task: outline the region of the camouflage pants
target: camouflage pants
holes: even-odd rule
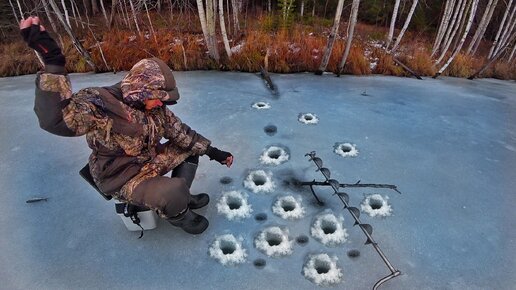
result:
[[[189,187],[185,179],[180,177],[169,177],[163,176],[178,166],[186,160],[198,160],[198,156],[191,156],[192,153],[178,149],[168,141],[163,147],[162,152],[157,154],[157,156],[143,166],[139,173],[126,183],[119,192],[119,198],[136,205],[144,206],[156,211],[162,218],[170,218],[176,216],[187,208],[190,198],[190,192]]]

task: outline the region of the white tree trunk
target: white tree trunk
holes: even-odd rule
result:
[[[18,23],[22,21],[20,20],[22,19],[18,18],[17,12],[16,14],[16,10],[11,0],[9,0],[10,5],[14,16],[16,20]],[[21,18],[23,18],[23,15],[21,15]]]
[[[133,15],[133,19],[135,23],[138,33],[141,34],[141,32],[138,24],[135,8],[132,0],[129,0],[130,5]]]
[[[514,5],[514,6],[511,13],[511,17],[510,17],[508,22],[507,23],[507,29],[505,29],[501,36],[500,41],[498,45],[495,50],[494,54],[495,54],[503,47],[504,47],[509,38],[509,37],[514,29],[516,22],[515,16],[516,12],[516,5]]]
[[[303,17],[304,13],[304,8],[305,0],[301,0],[301,5],[300,16]]]
[[[100,0],[101,8],[103,15],[105,19],[107,25],[109,25],[109,20],[105,9],[104,2],[103,0]],[[144,2],[145,4],[145,1]]]
[[[209,41],[210,43],[208,32],[206,20],[206,16],[204,8],[203,0],[196,0],[197,5],[198,9],[199,19],[200,17],[201,26],[205,41],[208,50],[210,50],[210,46]]]
[[[500,35],[501,34],[503,29],[505,26],[505,21],[507,17],[511,7],[513,0],[509,0],[508,4],[507,5],[506,10],[503,17],[501,22],[497,33],[494,41],[489,52],[488,57],[488,58],[492,58],[492,57],[494,53],[494,49],[496,48]]]
[[[219,0],[219,13],[221,32],[226,52],[228,56],[228,58],[231,58],[232,54],[231,55],[231,50],[228,39],[226,31],[224,17],[223,0]]]
[[[108,25],[108,28],[111,28],[113,23],[115,12],[116,14],[116,7],[118,0],[112,0],[112,2],[110,14]]]
[[[312,13],[312,17],[315,17],[315,12],[316,0],[313,1]]]
[[[444,58],[455,36],[459,29],[460,23],[461,20],[465,13],[466,8],[466,4],[474,0],[466,0],[459,3],[461,4],[458,11],[457,16],[458,16],[455,20],[454,25],[450,25],[449,30],[447,36],[444,41],[444,46],[441,51],[441,55],[440,56],[435,63],[437,64],[441,62]]]
[[[149,22],[151,29],[151,33],[152,33],[156,43],[157,43],[157,37],[155,32],[154,29],[151,18],[150,17],[149,11],[148,8],[146,1],[147,0],[145,0],[143,1],[146,12]]]
[[[316,74],[321,74],[325,71],[329,61],[332,51],[335,40],[339,29],[340,21],[344,3],[344,0],[339,0],[334,20],[334,23],[331,31],[329,37],[325,51],[318,71]]]
[[[474,54],[478,46],[478,45],[482,39],[485,32],[489,23],[490,23],[491,18],[497,4],[498,0],[489,0],[489,1],[486,6],[484,13],[475,33],[471,40],[466,52],[468,54]]]
[[[418,0],[413,0],[413,3],[410,10],[406,20],[403,27],[398,36],[395,43],[392,48],[390,52],[390,53],[394,53],[398,47],[404,34],[408,27],[410,23],[415,10],[418,3]]]
[[[431,56],[433,57],[435,53],[439,52],[437,51],[442,51],[441,46],[444,46],[448,41],[452,32],[455,28],[455,24],[457,20],[457,18],[461,10],[461,8],[464,4],[466,0],[457,0],[459,1],[455,1],[454,6],[450,8],[450,13],[452,13],[451,18],[447,25],[447,29],[446,30],[441,33],[443,33],[442,38],[435,50],[432,54]]]
[[[393,13],[391,19],[390,27],[389,32],[387,39],[386,49],[388,49],[392,41],[397,15],[400,2],[400,0],[395,0],[395,4],[393,9]]]
[[[448,28],[449,23],[455,2],[455,0],[447,0],[446,3],[445,8],[435,40],[433,45],[431,57],[436,53],[440,46],[445,33]]]
[[[514,57],[516,49],[516,43],[514,43],[513,46],[513,48],[510,55],[508,59],[508,62],[511,62],[513,57]]]
[[[233,21],[234,33],[236,34],[240,29],[239,17],[240,11],[240,6],[239,2],[242,0],[231,0],[232,4],[233,14]]]
[[[206,0],[207,5],[206,6],[206,16],[208,33],[210,41],[210,53],[213,58],[218,62],[219,60],[219,56],[216,38],[215,29],[215,25],[214,16],[215,14],[213,2],[215,0]]]
[[[478,0],[473,0],[470,11],[470,16],[467,23],[465,30],[460,41],[452,54],[448,60],[438,72],[437,75],[441,75],[444,71],[449,65],[460,51],[470,30],[478,5]]]
[[[76,7],[75,8],[73,0],[70,3],[71,8],[75,24],[78,29],[79,25],[77,17],[77,14],[80,13]]]
[[[66,31],[72,40],[72,44],[73,43],[75,47],[85,60],[88,65],[96,71],[97,71],[97,66],[96,66],[91,58],[90,54],[88,52],[82,45],[73,33],[71,29],[67,24],[57,5],[54,0],[48,0],[50,5],[54,11],[55,14]]]
[[[46,0],[42,0],[43,5],[44,7],[45,13],[49,21],[54,32],[57,33],[57,28],[53,19],[51,16],[51,15],[50,11],[48,7],[48,2],[47,4]]]
[[[339,74],[342,72],[344,67],[346,63],[347,58],[349,54],[353,38],[354,33],[354,29],[357,21],[357,17],[360,1],[361,0],[353,0],[351,10],[349,23],[348,27],[346,45],[345,50],[339,65],[338,70]]]

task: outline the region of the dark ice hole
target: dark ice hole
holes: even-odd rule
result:
[[[254,175],[253,177],[253,181],[256,186],[261,186],[265,184],[266,180],[267,179],[263,176],[259,175]]]
[[[360,251],[355,249],[351,250],[350,249],[347,253],[348,257],[353,258],[358,258],[360,255]]]
[[[236,250],[236,246],[235,246],[234,242],[230,241],[222,240],[220,244],[220,248],[222,251],[224,255],[232,254]]]
[[[264,213],[260,213],[255,215],[255,220],[257,221],[261,221],[259,222],[267,220],[267,215]]]
[[[260,108],[265,107],[265,104],[263,103],[258,103],[256,104],[258,108],[259,106]]]
[[[272,159],[278,159],[281,155],[281,150],[275,150],[268,152],[268,157],[270,157]]]
[[[352,148],[350,146],[346,145],[342,145],[341,148],[342,151],[346,153],[351,152]]]
[[[296,204],[290,201],[282,201],[281,207],[282,207],[285,212],[293,211],[296,207]]]
[[[225,176],[226,177],[222,177],[220,180],[220,183],[223,184],[229,184],[233,181],[231,177]]]
[[[277,130],[277,127],[273,125],[269,125],[265,127],[264,126],[264,131],[267,135],[271,136],[276,134]]]
[[[240,198],[236,197],[229,197],[227,201],[227,204],[230,209],[233,210],[239,209],[242,205],[242,200]]]
[[[333,222],[325,220],[322,220],[321,224],[321,228],[325,234],[333,234],[336,230],[336,224]]]
[[[306,121],[310,121],[314,118],[313,117],[309,115],[305,115],[304,118]]]
[[[369,202],[369,204],[373,210],[375,210],[380,209],[383,205],[382,201],[377,199],[370,199]]]
[[[304,245],[308,243],[309,239],[308,237],[304,235],[301,235],[296,238],[296,242],[301,245]]]
[[[329,262],[325,260],[321,260],[317,259],[315,262],[315,268],[318,274],[324,274],[329,272],[330,268],[330,264]]]
[[[254,259],[253,265],[257,268],[261,269],[261,268],[265,267],[266,263],[267,262],[263,259],[256,259],[255,261]]]
[[[266,241],[268,242],[269,246],[276,246],[281,244],[282,243],[282,239],[281,235],[273,233],[267,232],[266,235]]]

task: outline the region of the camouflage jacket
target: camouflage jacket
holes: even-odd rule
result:
[[[42,72],[38,74],[36,80],[36,93],[34,110],[39,120],[40,127],[48,132],[61,136],[77,136],[86,135],[86,139],[89,146],[93,151],[89,159],[90,170],[95,182],[101,191],[107,194],[114,194],[128,181],[139,172],[142,167],[153,160],[159,150],[161,138],[168,139],[177,156],[172,162],[172,168],[178,165],[190,155],[204,155],[211,142],[185,124],[165,106],[160,107],[149,111],[136,109],[123,103],[122,91],[119,84],[110,87],[86,88],[72,94],[70,81],[68,75]]]

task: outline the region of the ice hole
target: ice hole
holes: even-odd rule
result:
[[[288,219],[293,220],[302,218],[305,214],[305,208],[301,204],[301,198],[296,198],[291,195],[287,196],[283,196],[278,198],[273,205],[272,208],[273,213],[279,216],[284,219]]]
[[[270,109],[271,107],[269,103],[263,102],[257,102],[253,104],[252,107],[259,110],[266,109]]]
[[[313,120],[313,117],[309,115],[305,115],[304,118],[305,120],[309,121]]]
[[[341,269],[337,266],[337,257],[331,257],[327,254],[317,254],[309,257],[303,268],[303,274],[305,278],[320,286],[329,286],[341,282],[342,277],[342,273]]]
[[[255,215],[255,220],[260,222],[268,220],[267,219],[267,214],[263,213],[260,213]]]
[[[355,249],[351,250],[350,249],[347,253],[348,257],[353,258],[358,258],[360,255],[360,251]]]
[[[255,193],[262,192],[269,192],[273,190],[275,186],[274,182],[272,180],[272,173],[261,170],[257,170],[251,172],[244,181],[244,186],[249,189]]]
[[[275,257],[288,255],[292,254],[293,241],[289,240],[288,233],[288,229],[282,229],[276,226],[277,227],[270,227],[265,229],[256,237],[255,241],[255,245],[257,249],[264,253],[268,256]]]
[[[366,196],[361,204],[361,210],[369,215],[369,216],[374,217],[378,216],[383,217],[390,216],[392,213],[392,207],[388,203],[388,196],[384,197],[379,194],[372,194]]]
[[[209,249],[209,255],[213,258],[217,260],[222,264],[226,266],[229,265],[233,265],[243,263],[245,262],[247,255],[246,250],[242,246],[242,238],[237,238],[231,234],[224,234],[226,235],[217,236],[214,241],[211,245]]]
[[[296,238],[296,242],[301,245],[303,245],[307,244],[309,240],[308,236],[302,235],[301,235]]]
[[[251,205],[248,203],[246,194],[239,191],[230,191],[223,193],[217,204],[217,209],[219,213],[224,215],[230,220],[247,218],[251,216],[252,210]]]
[[[256,268],[260,269],[265,267],[266,265],[266,261],[263,259],[257,259],[253,261],[253,264]]]
[[[262,164],[273,165],[278,165],[282,163],[287,161],[290,157],[287,151],[287,149],[277,146],[270,146],[264,150],[261,156],[260,155],[260,160]]]
[[[333,221],[326,220],[322,220],[321,225],[321,229],[323,230],[324,234],[334,234],[337,229],[336,223]]]
[[[314,114],[310,113],[301,113],[300,115],[299,113],[298,121],[305,124],[317,124],[319,120],[318,121],[318,117]]]
[[[315,218],[311,228],[311,235],[323,244],[327,246],[335,246],[339,245],[343,243],[347,240],[348,235],[346,230],[343,226],[343,218],[335,216],[332,212],[328,212],[319,215]]]
[[[231,196],[232,197],[228,197],[227,201],[227,205],[228,205],[230,210],[232,210],[239,209],[242,205],[242,201],[241,199],[237,197]]]
[[[357,149],[355,144],[347,143],[336,143],[334,146],[334,152],[339,155],[343,157],[356,157],[358,154],[359,153]]]
[[[369,204],[373,210],[377,210],[381,208],[383,204],[384,203],[380,200],[371,198],[369,201]]]
[[[325,274],[329,272],[331,266],[328,260],[316,259],[314,263],[315,268],[318,274]]]
[[[229,184],[233,181],[231,177],[224,176],[226,177],[222,177],[220,180],[220,183],[223,184]]]
[[[270,247],[271,246],[277,246],[281,244],[282,242],[282,237],[280,234],[268,232],[266,234],[266,239]]]
[[[275,135],[277,131],[277,127],[273,125],[269,125],[265,127],[264,126],[264,131],[267,135],[271,136]]]
[[[220,248],[223,254],[226,255],[234,253],[236,249],[235,243],[233,241],[229,240],[222,240],[220,243]]]

